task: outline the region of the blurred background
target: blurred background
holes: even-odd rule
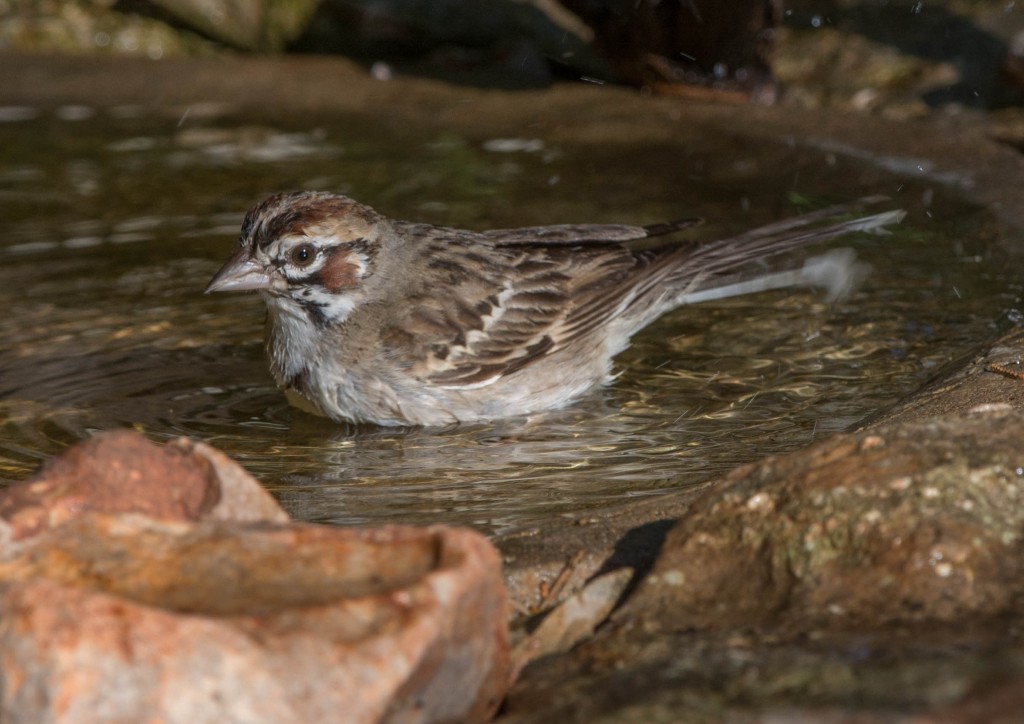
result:
[[[273,54],[315,53],[340,55],[357,60],[378,77],[407,72],[493,87],[539,87],[561,80],[623,83],[660,92],[695,93],[694,88],[749,95],[759,102],[786,102],[807,107],[827,105],[907,117],[938,107],[995,108],[1019,103],[1024,75],[1024,13],[1014,0],[916,0],[732,0],[393,0],[0,0],[0,49],[78,54],[136,55],[153,59],[238,53]]]

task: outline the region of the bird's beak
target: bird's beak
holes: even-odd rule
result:
[[[231,291],[244,291],[261,290],[269,288],[271,284],[271,279],[267,269],[252,258],[248,249],[242,248],[224,264],[205,289],[204,293]]]

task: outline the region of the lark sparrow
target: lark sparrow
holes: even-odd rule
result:
[[[611,225],[562,225],[476,232],[389,219],[350,198],[319,191],[274,195],[250,210],[243,222],[238,249],[208,285],[206,292],[258,290],[269,308],[266,344],[274,377],[296,404],[334,419],[390,425],[436,425],[520,415],[565,406],[591,388],[611,380],[612,358],[627,347],[633,335],[663,314],[682,305],[780,287],[823,286],[836,296],[860,278],[862,269],[847,249],[816,257],[795,270],[768,271],[762,262],[771,256],[855,231],[876,231],[903,218],[899,210],[837,222],[837,218],[879,198],[814,212],[711,243],[679,242],[634,251],[623,243],[668,234],[696,225],[696,218],[649,226]]]

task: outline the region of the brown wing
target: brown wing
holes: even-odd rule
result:
[[[434,242],[427,263],[431,277],[444,276],[444,283],[412,294],[403,319],[388,332],[391,350],[401,350],[402,359],[395,359],[413,375],[429,383],[454,387],[475,387],[487,384],[565,347],[616,312],[632,285],[629,281],[642,258],[616,244],[590,244],[586,246],[485,245],[480,238],[461,237],[442,244]]]
[[[395,361],[424,382],[454,387],[483,386],[573,344],[621,314],[642,315],[665,310],[664,294],[676,292],[675,304],[685,303],[685,292],[714,288],[737,280],[731,274],[748,262],[855,231],[874,230],[898,220],[902,212],[890,212],[820,227],[815,226],[879,199],[871,198],[769,225],[731,238],[705,244],[684,243],[633,252],[615,242],[661,235],[694,225],[694,219],[647,227],[575,225],[506,230],[477,234],[452,230],[441,243],[435,235],[417,234],[412,224],[406,231],[428,243],[425,265],[430,269],[419,278],[436,280],[434,288],[424,287],[409,296],[404,318],[387,332]]]

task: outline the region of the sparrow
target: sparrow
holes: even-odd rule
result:
[[[563,407],[593,388],[613,380],[612,359],[629,345],[632,336],[665,313],[680,306],[770,289],[805,286],[825,287],[836,297],[861,280],[864,268],[848,250],[838,250],[805,262],[801,268],[767,270],[765,260],[778,254],[853,232],[876,231],[903,218],[903,211],[888,211],[860,218],[838,220],[880,197],[813,212],[710,243],[683,241],[634,250],[625,243],[667,235],[698,225],[699,218],[652,225],[573,224],[484,231],[471,231],[390,219],[348,197],[322,192],[304,191],[273,195],[246,213],[235,253],[215,275],[205,292],[258,291],[268,307],[266,343],[272,374],[294,405],[336,420],[390,426],[434,426],[523,415]]]

